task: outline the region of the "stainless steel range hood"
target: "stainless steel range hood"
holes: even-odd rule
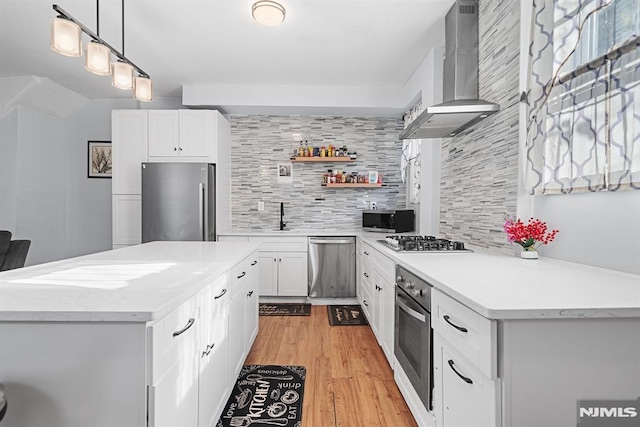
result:
[[[458,0],[445,16],[445,57],[443,67],[443,103],[425,108],[419,115],[400,135],[400,139],[414,139],[437,138],[453,136],[499,110],[499,105],[478,99],[478,0]]]

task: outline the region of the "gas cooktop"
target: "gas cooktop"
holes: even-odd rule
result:
[[[386,236],[385,240],[376,241],[398,252],[455,252],[459,253],[466,252],[473,252],[471,249],[465,249],[464,242],[453,241],[446,239],[433,236],[409,236],[392,235]]]

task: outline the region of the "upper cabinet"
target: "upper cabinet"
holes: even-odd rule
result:
[[[215,163],[217,159],[216,139],[215,134],[217,112],[200,110],[149,110],[149,161],[174,161],[177,156],[183,161],[206,162]]]
[[[141,195],[141,179],[140,164],[148,160],[148,116],[146,110],[112,110],[112,153],[113,161],[112,194],[127,195]]]

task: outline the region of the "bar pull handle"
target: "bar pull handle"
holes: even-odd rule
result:
[[[252,266],[256,265],[258,261],[256,260],[255,259],[251,265]]]
[[[369,305],[366,300],[363,300],[363,304],[368,307]]]
[[[205,200],[204,183],[198,183],[199,189],[199,214],[200,212],[199,219],[199,229],[202,241],[206,240],[204,225],[205,221]]]
[[[444,315],[443,317],[446,322],[453,327],[458,330],[462,332],[467,333],[468,331],[466,328],[456,325],[449,320],[451,318],[447,315]]]
[[[214,297],[214,299],[218,299],[225,295],[227,291],[226,287],[225,289],[222,290],[220,294]]]
[[[190,318],[188,321],[186,326],[182,329],[173,333],[173,337],[176,337],[180,335],[186,331],[194,324],[195,320],[194,318]]]
[[[243,271],[241,275],[237,276],[237,279],[239,279],[245,276],[246,274],[247,273]]]
[[[369,256],[369,253],[365,251],[363,251],[364,254],[368,256]]]
[[[469,378],[464,376],[457,371],[454,366],[454,361],[451,359],[449,359],[448,362],[449,365],[452,370],[464,381],[469,384],[473,384],[473,381]]]

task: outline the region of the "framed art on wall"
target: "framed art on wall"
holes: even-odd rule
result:
[[[111,141],[88,141],[88,178],[112,178],[112,150]]]

